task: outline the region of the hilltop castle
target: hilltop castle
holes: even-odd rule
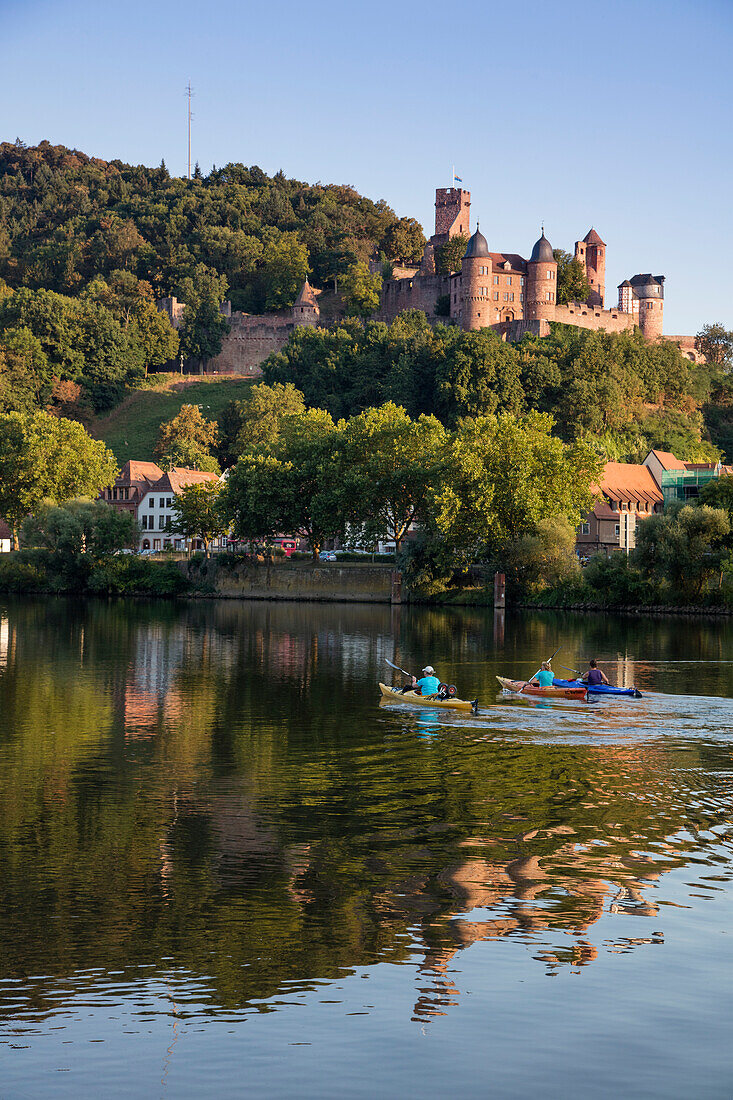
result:
[[[594,227],[575,246],[575,256],[585,271],[590,290],[587,302],[557,302],[557,266],[551,245],[543,231],[527,260],[517,253],[491,252],[486,238],[478,228],[470,237],[459,270],[443,275],[436,270],[436,250],[455,237],[469,237],[471,195],[466,189],[438,188],[435,203],[435,232],[425,246],[420,266],[395,266],[392,278],[384,281],[378,319],[390,322],[403,310],[421,309],[431,321],[450,320],[468,332],[489,327],[506,340],[516,341],[529,332],[541,337],[549,334],[552,321],[587,329],[619,332],[637,327],[649,341],[663,337],[664,275],[638,274],[619,284],[617,307],[605,308],[606,245]],[[206,372],[261,376],[260,364],[272,353],[284,348],[296,327],[328,327],[341,318],[337,312],[324,321],[318,302],[320,291],[312,289],[307,278],[291,310],[257,316],[232,310],[230,301],[220,307],[230,326],[219,355],[205,364]],[[180,326],[184,307],[176,298],[165,298],[157,303],[176,329]],[[692,361],[703,361],[692,336],[666,336]],[[371,268],[376,271],[381,266],[375,261]]]
[[[470,238],[459,271],[443,275],[436,271],[436,250],[455,236],[469,236],[471,192],[460,188],[438,188],[435,196],[435,232],[426,245],[420,267],[396,269],[396,277],[383,284],[381,318],[390,321],[402,310],[416,308],[434,316],[439,299],[449,300],[449,317],[467,331],[490,327],[509,340],[519,339],[526,331],[541,336],[548,335],[553,321],[590,329],[617,332],[637,326],[650,341],[663,335],[664,275],[638,274],[620,284],[617,307],[605,308],[606,245],[593,227],[575,246],[575,257],[583,267],[590,286],[588,302],[557,303],[557,266],[552,247],[543,231],[527,260],[517,253],[491,252],[486,237],[477,229]]]

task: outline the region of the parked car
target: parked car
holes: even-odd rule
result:
[[[327,561],[332,562],[336,562],[337,558],[336,553],[332,551],[323,551],[319,553],[319,560]]]

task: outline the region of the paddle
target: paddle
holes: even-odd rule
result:
[[[401,672],[408,677],[413,678],[411,673],[408,672],[395,664],[388,659],[385,658],[386,663],[392,668]]]
[[[542,663],[546,663],[549,665],[561,647],[558,647],[547,661]],[[525,684],[521,690],[520,688],[520,693],[524,692],[524,687],[528,686],[529,682],[536,676],[537,676],[540,670],[537,671]],[[565,667],[564,665],[560,667]]]

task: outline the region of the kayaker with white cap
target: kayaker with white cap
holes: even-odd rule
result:
[[[424,696],[428,696],[437,694],[440,686],[440,681],[436,675],[433,666],[429,665],[422,669],[423,676],[418,680],[413,677],[413,689],[418,690]]]

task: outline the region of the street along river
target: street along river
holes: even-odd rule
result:
[[[637,619],[537,613],[496,618],[492,611],[219,601],[167,602],[0,601],[0,1096],[496,1097],[725,1097],[733,1088],[730,1022],[733,1015],[733,821],[733,624],[727,620]],[[638,685],[645,697],[587,702],[524,701],[501,695],[494,675],[527,678],[558,645],[557,663],[580,669],[594,656],[613,682]],[[479,716],[379,705],[378,680],[393,681],[386,658],[414,671],[429,663],[466,698],[480,699]]]

